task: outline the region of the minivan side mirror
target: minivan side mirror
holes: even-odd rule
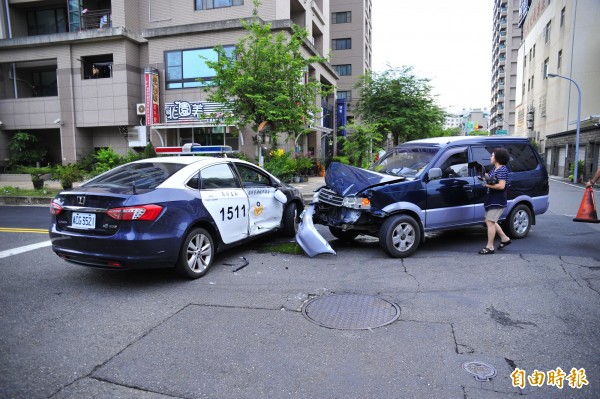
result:
[[[429,180],[433,180],[438,179],[442,177],[442,172],[441,168],[431,168],[428,173],[428,178]]]

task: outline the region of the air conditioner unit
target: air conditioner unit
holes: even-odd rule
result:
[[[146,105],[143,103],[140,103],[136,104],[136,111],[137,115],[145,115],[146,113]]]

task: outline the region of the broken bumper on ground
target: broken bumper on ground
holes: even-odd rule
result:
[[[336,253],[329,244],[318,232],[315,227],[313,222],[314,204],[312,203],[306,207],[302,214],[301,219],[296,236],[296,241],[308,256],[311,257],[324,253],[328,253],[336,255]]]

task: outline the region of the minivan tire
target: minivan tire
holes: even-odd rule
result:
[[[522,203],[513,208],[507,218],[504,222],[502,227],[504,228],[505,232],[510,238],[519,239],[526,237],[531,229],[532,215],[530,208]]]
[[[337,227],[331,227],[330,225],[329,229],[332,235],[338,239],[344,241],[351,241],[359,235],[359,233],[355,231],[349,230],[343,230]]]
[[[408,215],[394,215],[385,220],[381,227],[379,241],[382,248],[389,256],[397,258],[403,258],[411,256],[417,249],[420,243],[421,231],[419,223],[412,217]]]

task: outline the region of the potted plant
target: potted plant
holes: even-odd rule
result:
[[[585,161],[583,160],[579,160],[577,161],[578,169],[578,174],[576,182],[580,183],[583,181],[583,177],[585,165]],[[575,163],[571,164],[570,169],[571,174],[569,176],[569,180],[575,182],[574,171],[574,169]]]
[[[66,190],[73,188],[73,183],[82,179],[84,174],[76,164],[69,164],[65,166],[57,164],[53,172],[53,177],[61,182],[62,188]]]
[[[308,175],[313,165],[312,159],[304,155],[301,155],[296,158],[297,169],[302,178],[302,181],[308,181]]]
[[[33,185],[34,189],[43,189],[44,181],[49,179],[51,177],[52,169],[51,167],[38,167],[22,166],[18,169],[20,173],[30,174]]]

